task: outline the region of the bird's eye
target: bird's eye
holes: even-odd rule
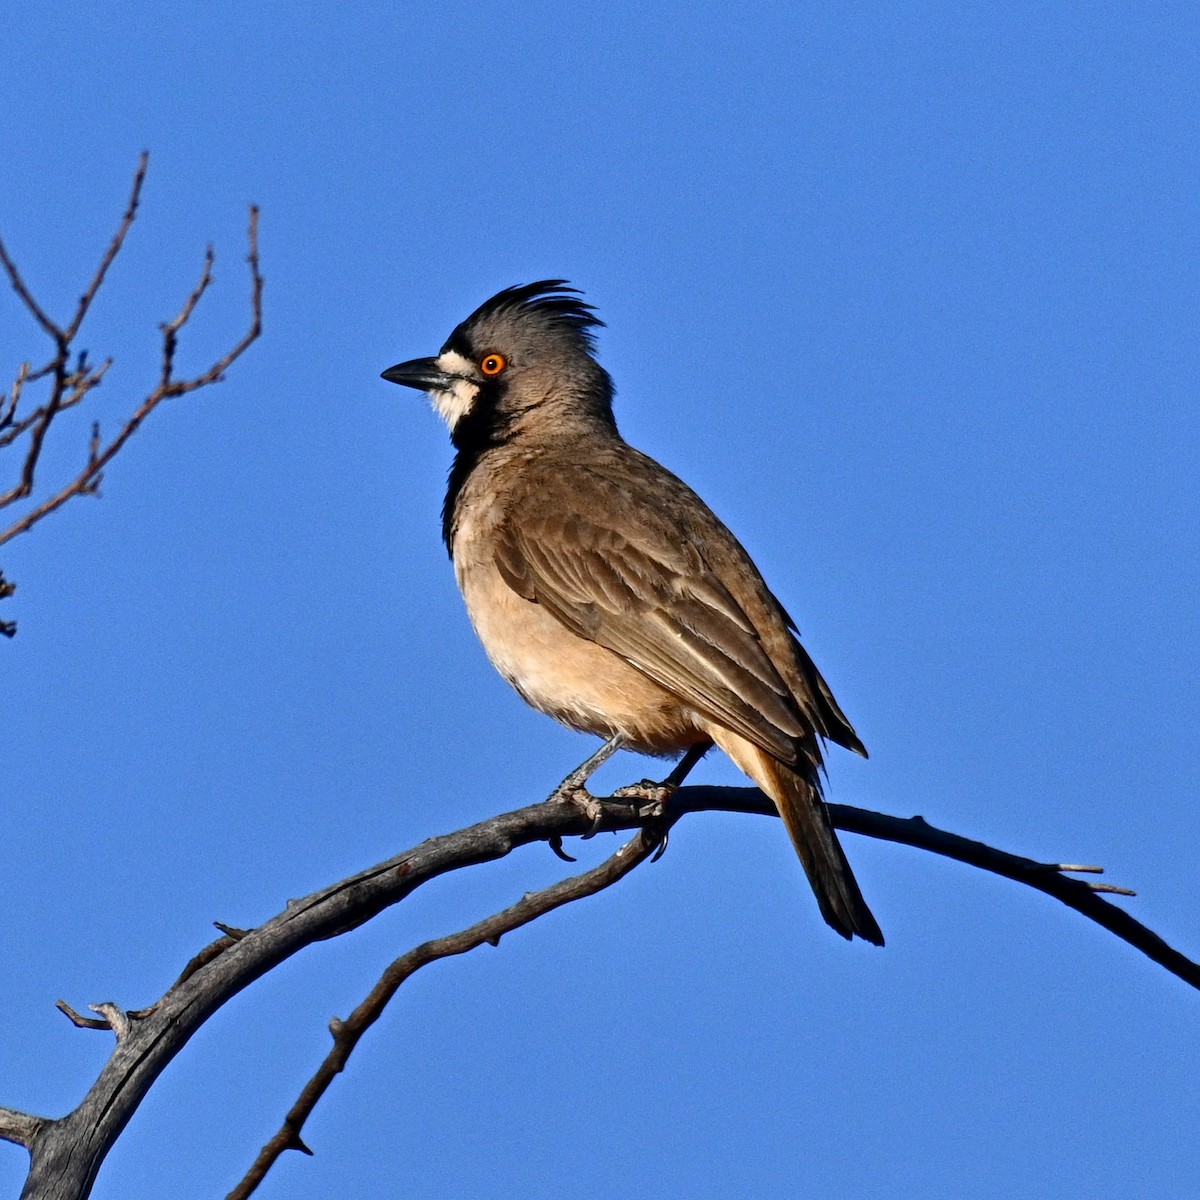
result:
[[[480,368],[484,375],[490,377],[495,377],[503,371],[507,364],[505,357],[497,353],[489,353],[480,360]]]

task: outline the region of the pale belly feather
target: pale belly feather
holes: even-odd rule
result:
[[[496,670],[534,707],[571,727],[607,737],[620,731],[634,747],[652,753],[681,752],[706,736],[697,713],[613,652],[573,634],[540,606],[514,593],[492,564],[475,562],[468,570],[457,569],[459,585],[476,632]]]

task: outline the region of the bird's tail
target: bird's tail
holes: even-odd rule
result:
[[[729,731],[713,729],[712,738],[748,776],[774,801],[807,875],[825,921],[844,938],[860,937],[876,945],[884,945],[883,934],[863,897],[835,832],[818,785],[779,762],[753,743]]]

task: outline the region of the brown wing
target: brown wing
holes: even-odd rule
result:
[[[824,732],[819,694],[804,677],[803,666],[784,615],[739,544],[693,492],[653,461],[630,451],[617,472],[575,468],[568,493],[572,511],[563,511],[535,495],[513,506],[497,537],[496,563],[504,579],[518,594],[541,605],[571,631],[609,649],[704,714],[791,766],[802,756],[814,767],[820,761],[813,730]],[[564,489],[548,487],[547,494],[560,497]]]

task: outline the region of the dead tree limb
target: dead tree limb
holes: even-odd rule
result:
[[[290,1149],[312,1154],[300,1136],[304,1124],[367,1030],[377,1021],[400,986],[420,968],[438,960],[467,952],[487,943],[497,947],[502,936],[559,907],[609,887],[656,853],[662,844],[662,832],[643,828],[607,860],[591,870],[527,895],[509,907],[457,933],[428,941],[394,960],[361,1003],[344,1021],[334,1017],[329,1026],[335,1044],[286,1117],[280,1130],[268,1141],[243,1179],[228,1195],[226,1200],[244,1200],[254,1192],[277,1159]]]
[[[27,362],[20,364],[8,395],[0,394],[0,451],[11,448],[20,457],[14,483],[0,494],[0,509],[33,499],[38,482],[38,468],[52,424],[65,411],[82,404],[103,381],[112,359],[91,367],[85,353],[76,353],[75,344],[85,319],[136,217],[149,158],[141,156],[123,217],[66,325],[57,324],[37,301],[5,245],[0,239],[0,267],[27,311],[53,343],[52,357],[36,370]],[[158,381],[142,398],[113,438],[105,442],[95,421],[85,460],[77,474],[0,531],[0,546],[22,534],[77,495],[96,495],[106,467],[158,404],[214,384],[261,333],[263,280],[260,273],[257,235],[258,209],[251,205],[248,231],[251,284],[251,318],[246,333],[208,368],[189,378],[175,376],[175,357],[180,334],[212,281],[213,248],[207,249],[199,282],[174,318],[159,325],[163,347]],[[49,394],[29,412],[22,411],[26,389],[45,380]],[[0,623],[0,633],[13,636],[15,623]]]
[[[553,846],[564,837],[637,828],[644,834],[599,868],[536,894],[464,931],[420,946],[394,962],[353,1016],[335,1027],[335,1047],[277,1134],[279,1150],[255,1164],[259,1180],[283,1148],[300,1148],[300,1126],[356,1043],[403,981],[423,964],[470,949],[561,905],[609,884],[650,855],[673,823],[689,813],[709,811],[774,814],[770,801],[752,788],[681,788],[665,806],[620,796],[600,799],[589,809],[561,798],[500,815],[461,830],[429,840],[385,862],[287,905],[286,910],[249,932],[222,926],[223,936],[199,953],[162,998],[142,1010],[127,1011],[110,1002],[90,1006],[96,1017],[83,1017],[63,1003],[63,1009],[80,1026],[112,1030],[117,1040],[111,1056],[80,1106],[63,1117],[52,1119],[0,1109],[0,1137],[28,1147],[31,1157],[25,1200],[84,1200],[102,1161],[157,1077],[210,1016],[252,982],[306,946],[350,931],[442,874],[504,857],[518,847],[541,841]],[[919,817],[904,819],[836,804],[831,810],[838,828],[927,850],[1008,877],[1048,893],[1096,921],[1189,984],[1200,989],[1200,967],[1098,894],[1103,886],[1063,874],[1082,869],[1015,856],[932,827]],[[236,1195],[248,1195],[255,1181],[244,1181]]]

